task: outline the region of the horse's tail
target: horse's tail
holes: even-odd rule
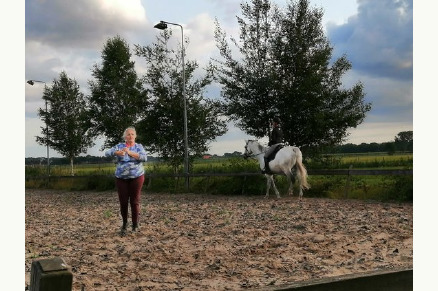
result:
[[[294,148],[294,150],[297,156],[296,165],[298,169],[300,172],[300,183],[302,188],[305,189],[310,189],[310,185],[308,184],[307,179],[308,176],[306,168],[302,162],[302,154],[299,148]]]

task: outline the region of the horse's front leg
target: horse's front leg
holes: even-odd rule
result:
[[[275,184],[273,175],[270,175],[269,178],[273,187],[275,193],[277,198],[280,198],[280,194]]]
[[[292,172],[288,173],[287,177],[288,177],[289,186],[288,191],[288,195],[293,196],[293,183],[294,185],[292,173],[290,173]]]
[[[301,202],[303,195],[303,190],[300,184],[299,191],[299,199]]]
[[[293,183],[290,183],[290,185],[288,191],[288,195],[293,196]]]

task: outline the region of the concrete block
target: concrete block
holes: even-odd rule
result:
[[[37,260],[33,261],[31,267],[30,291],[72,291],[72,286],[73,276],[70,268],[61,257],[55,257],[54,258]]]

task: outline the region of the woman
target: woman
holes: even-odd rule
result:
[[[144,182],[144,168],[143,164],[147,159],[147,155],[145,149],[141,144],[135,143],[136,131],[134,127],[129,127],[125,129],[123,136],[125,143],[118,144],[105,152],[105,156],[117,156],[117,164],[115,174],[121,214],[123,222],[120,233],[123,237],[127,232],[128,212],[128,202],[131,206],[132,224],[132,229],[134,232],[139,230],[140,198],[142,186]]]
[[[264,156],[265,167],[262,171],[262,173],[270,173],[269,164],[270,155],[274,152],[277,147],[278,146],[283,143],[283,133],[280,126],[280,120],[278,117],[274,117],[272,121],[272,130],[269,136],[269,141],[268,145],[269,147]]]

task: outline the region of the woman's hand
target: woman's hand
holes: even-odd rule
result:
[[[115,154],[120,156],[124,156],[125,154],[136,159],[140,158],[139,157],[139,154],[135,152],[131,151],[130,151],[128,147],[126,147],[120,150],[121,151],[116,151]],[[118,154],[119,153],[121,154]]]
[[[125,155],[125,151],[123,149],[121,150],[115,151],[115,155],[120,156],[124,156]]]

